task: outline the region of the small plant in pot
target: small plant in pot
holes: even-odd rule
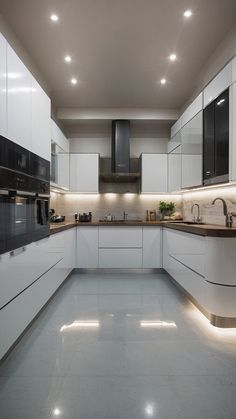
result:
[[[160,201],[159,208],[160,213],[161,217],[160,217],[162,221],[163,219],[164,221],[165,217],[170,217],[173,212],[174,212],[175,208],[175,204],[172,202],[170,202]]]

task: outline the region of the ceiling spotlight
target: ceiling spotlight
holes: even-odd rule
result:
[[[70,63],[72,59],[71,60],[71,56],[67,55],[66,55],[64,59],[66,61],[64,62]]]
[[[170,61],[175,61],[177,57],[175,53],[172,53],[172,55],[171,53],[169,57]]]
[[[161,84],[164,85],[166,84],[166,79],[164,78],[163,77],[160,81]]]
[[[71,80],[71,84],[76,85],[78,81],[77,80],[76,78],[72,78]]]
[[[59,19],[58,15],[54,14],[53,13],[50,17],[50,18],[53,22],[57,22]]]
[[[184,17],[188,18],[192,16],[192,11],[189,9],[184,12]]]

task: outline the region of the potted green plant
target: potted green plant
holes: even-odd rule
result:
[[[166,216],[169,216],[174,212],[175,208],[175,203],[171,202],[160,201],[159,207],[160,215],[161,213],[161,217],[162,221]]]

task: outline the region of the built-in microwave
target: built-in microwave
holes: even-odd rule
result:
[[[30,151],[11,141],[1,136],[0,139],[0,166],[8,169],[14,171],[30,175]]]
[[[37,155],[33,153],[30,153],[30,172],[31,176],[37,179],[38,179],[49,182],[48,181],[50,180],[50,162]]]

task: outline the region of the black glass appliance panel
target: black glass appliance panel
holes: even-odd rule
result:
[[[4,189],[14,191],[18,190],[23,191],[28,191],[28,192],[32,191],[33,186],[32,184],[33,180],[28,176],[17,172],[0,167],[0,189]]]
[[[220,95],[215,102],[215,175],[220,176],[225,175],[229,173],[229,90]]]
[[[7,213],[6,218],[6,247],[8,251],[18,248],[27,244],[31,243],[32,239],[32,207],[33,203],[32,201],[32,197],[26,196],[13,195],[8,197],[6,209]]]
[[[24,148],[13,142],[9,140],[5,139],[5,151],[6,155],[5,162],[3,166],[8,168],[12,170],[27,174],[30,174],[30,152]]]
[[[204,110],[204,119],[203,152],[203,184],[213,184],[228,181],[229,177],[229,89],[228,89],[219,96],[209,105]]]
[[[32,212],[33,210],[32,221],[32,239],[33,241],[41,239],[50,235],[49,216],[49,198],[42,198],[38,197],[33,200],[33,205]]]
[[[30,161],[31,161],[30,165],[30,169],[31,175],[32,176],[38,179],[44,180],[45,181],[50,182],[50,162],[40,157],[33,153],[31,153],[31,157]]]
[[[0,166],[2,166],[6,165],[6,141],[8,141],[4,138],[6,137],[0,136]]]
[[[7,197],[3,195],[2,196],[0,191],[0,254],[6,252],[6,217]]]
[[[203,131],[204,131],[203,150],[203,154],[204,158],[203,163],[203,180],[208,179],[215,175],[215,139],[214,141],[215,134],[214,120],[215,110],[215,106],[214,102],[207,106],[204,110],[203,118],[204,122]]]

